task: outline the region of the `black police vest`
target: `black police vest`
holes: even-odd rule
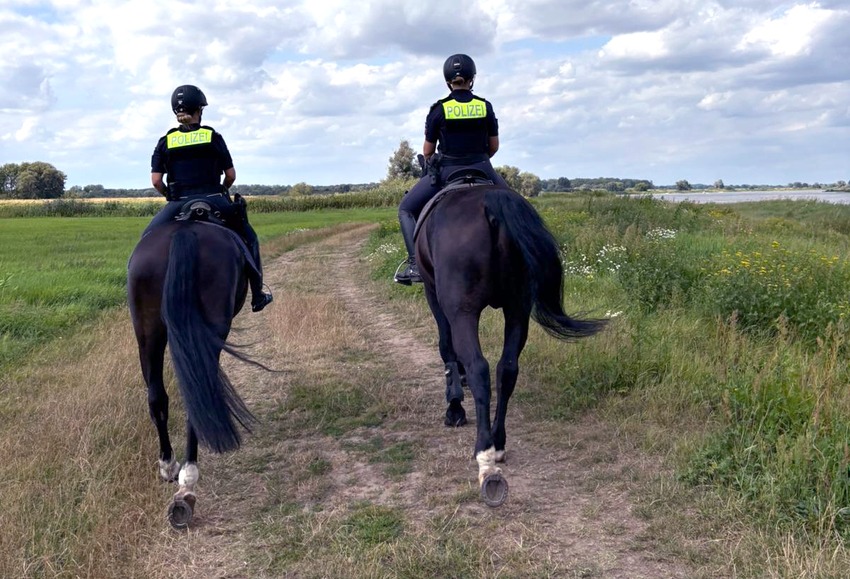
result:
[[[166,162],[167,181],[171,190],[178,195],[187,191],[207,188],[213,191],[220,189],[220,179],[222,171],[220,165],[219,156],[213,143],[214,130],[210,127],[202,126],[190,131],[186,132],[175,129],[170,130],[165,136],[167,153]]]
[[[489,136],[487,126],[487,110],[486,101],[474,96],[466,102],[460,101],[451,95],[437,102],[434,106],[442,108],[444,119],[440,132],[440,152],[447,155],[456,156],[487,154],[489,150]]]

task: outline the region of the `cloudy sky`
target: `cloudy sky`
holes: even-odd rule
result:
[[[150,155],[159,136],[174,124],[169,95],[179,83],[200,85],[210,102],[203,119],[224,135],[237,168],[237,184],[328,184],[376,182],[385,177],[389,158],[402,139],[421,149],[425,116],[431,103],[447,94],[441,71],[444,58],[459,51],[473,56],[479,69],[474,91],[492,102],[500,123],[501,148],[493,165],[513,165],[543,178],[612,176],[650,179],[659,186],[685,178],[692,183],[758,184],[850,180],[850,10],[847,0],[808,2],[760,0],[334,0],[145,0],[2,0],[0,10],[0,162],[48,161],[68,175],[67,185],[143,188],[149,185]]]

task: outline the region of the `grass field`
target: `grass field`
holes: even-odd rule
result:
[[[672,555],[726,577],[844,577],[850,565],[850,401],[846,335],[850,208],[817,203],[785,201],[731,206],[680,204],[603,196],[547,196],[534,201],[564,248],[566,311],[610,315],[614,320],[602,339],[563,348],[534,329],[522,361],[528,387],[518,389],[515,400],[539,421],[570,421],[592,408],[650,455],[662,456],[675,477],[647,490],[640,513],[660,542],[701,545],[693,549],[672,548]],[[147,462],[153,455],[148,422],[134,392],[121,391],[105,402],[98,394],[114,383],[133,381],[89,349],[110,340],[123,351],[134,346],[112,326],[125,321],[123,283],[126,260],[148,218],[19,218],[0,221],[0,420],[0,453],[9,458],[0,475],[6,483],[0,491],[0,563],[27,561],[13,576],[98,576],[95,565],[114,557],[133,562],[121,540],[132,535],[134,544],[156,539],[156,526],[143,515],[159,508],[143,481],[123,479],[137,511],[106,509],[117,500],[100,481],[116,479],[115,464]],[[269,257],[321,235],[321,227],[357,221],[380,221],[366,257],[376,279],[388,279],[403,254],[394,208],[298,213],[258,213],[251,217]],[[379,548],[399,535],[399,513],[372,507],[353,515],[328,539],[331,551],[364,528],[380,534],[357,539]],[[306,386],[294,392],[283,407],[328,416],[331,403]],[[385,285],[387,303],[425,313],[421,290]],[[331,531],[298,526],[298,516],[288,511],[251,531],[273,534],[272,521],[286,520],[286,533],[326,535]],[[484,345],[492,355],[502,332],[497,316],[488,315],[483,324]],[[66,398],[57,398],[56,375],[69,364],[79,375]],[[280,568],[310,555],[295,539],[286,551],[272,554]],[[144,440],[145,457],[129,456],[114,443]],[[324,422],[329,437],[351,427],[347,413],[337,422]],[[315,456],[307,469],[319,481],[328,466]],[[98,465],[56,459],[62,456],[100,456]],[[416,449],[398,447],[400,469]],[[104,527],[107,512],[124,512],[124,518]],[[417,544],[406,542],[404,556],[415,562]],[[447,538],[458,561],[470,553]],[[348,399],[353,408],[373,408],[367,400]],[[39,423],[53,406],[57,424]],[[355,356],[356,350],[344,345],[339,355]],[[341,566],[353,552],[335,561]],[[116,567],[106,576],[122,576]]]
[[[70,336],[84,323],[93,319],[103,310],[125,303],[126,262],[150,217],[46,217],[0,219],[0,348],[0,371],[21,359],[26,353],[52,339]],[[372,221],[386,218],[393,210],[383,209],[330,210],[295,213],[263,213],[250,216],[262,243],[271,242],[275,248],[286,241],[276,239],[304,229],[317,229],[345,222]]]
[[[582,343],[565,352],[551,341],[531,341],[522,358],[540,390],[518,390],[516,396],[546,419],[567,420],[602,401],[601,411],[641,438],[648,449],[669,455],[681,485],[680,494],[670,492],[655,499],[660,507],[646,514],[658,520],[658,532],[698,538],[702,529],[724,526],[735,539],[735,549],[724,555],[743,576],[842,577],[849,567],[847,545],[850,535],[850,374],[846,361],[850,278],[848,225],[850,208],[814,202],[775,201],[732,206],[691,204],[600,196],[546,196],[535,203],[563,245],[567,311],[587,311],[616,317],[604,340]],[[378,276],[388,276],[402,254],[391,222],[372,241]],[[491,343],[499,344],[500,324],[484,325]],[[703,504],[705,511],[694,514],[693,504]]]

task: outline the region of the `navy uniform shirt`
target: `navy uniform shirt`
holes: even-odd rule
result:
[[[426,140],[432,143],[438,143],[438,152],[452,156],[489,154],[489,137],[498,136],[498,122],[490,102],[483,98],[476,96],[469,90],[453,90],[449,96],[436,102],[431,108],[426,119],[425,136]]]
[[[166,173],[168,186],[173,195],[187,194],[205,190],[212,192],[221,192],[221,176],[224,171],[233,167],[233,161],[223,137],[210,127],[196,124],[172,129],[158,141],[151,159],[151,173]]]

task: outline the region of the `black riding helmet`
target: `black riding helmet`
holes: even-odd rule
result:
[[[183,85],[176,88],[173,93],[171,99],[172,109],[175,114],[185,112],[190,114],[201,109],[203,107],[207,106],[207,101],[203,92],[197,87],[193,85]]]
[[[451,81],[459,77],[471,82],[473,81],[476,74],[476,67],[472,58],[465,54],[456,54],[449,57],[445,62],[443,68],[444,76],[446,83],[450,86]]]

